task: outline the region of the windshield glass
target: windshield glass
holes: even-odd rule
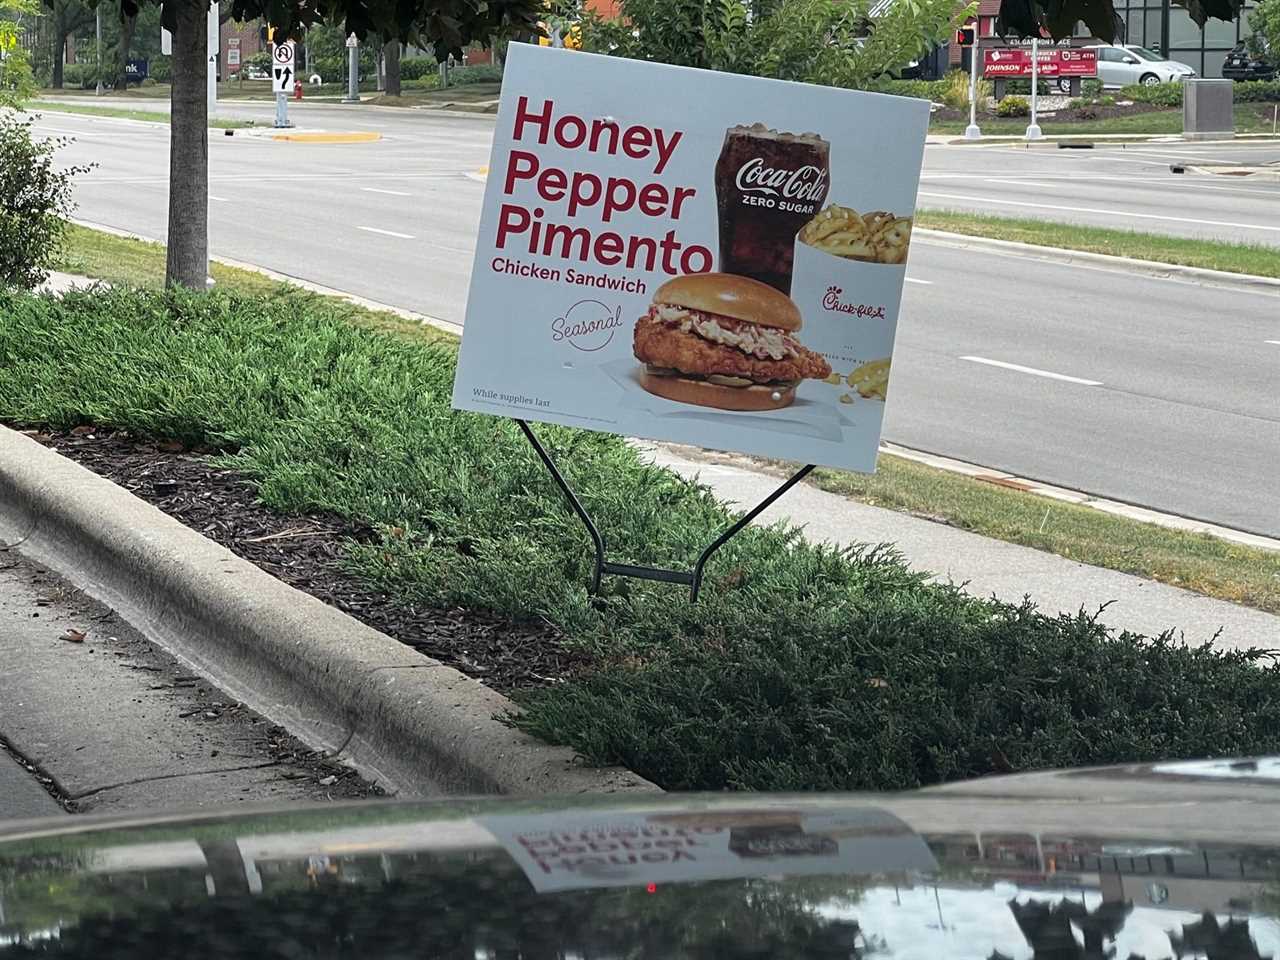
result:
[[[1151,62],[1162,62],[1168,59],[1155,52],[1145,48],[1139,47],[1129,47],[1128,50],[1135,55],[1144,60]]]

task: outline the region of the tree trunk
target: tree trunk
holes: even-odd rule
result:
[[[208,217],[207,60],[207,6],[204,0],[178,0],[173,3],[175,20],[172,33],[169,210],[167,248],[166,283],[203,291],[206,286],[208,242]]]
[[[401,96],[400,42],[394,39],[386,43],[383,50],[385,70],[385,95],[397,97]]]
[[[121,11],[120,37],[117,53],[117,74],[115,82],[115,88],[117,92],[127,92],[127,63],[131,49],[132,41],[136,26],[137,13],[130,15],[126,14],[122,4]]]
[[[59,17],[55,22],[53,34],[52,66],[51,85],[53,89],[62,89],[64,85],[64,64],[66,48],[66,40],[67,34],[61,29],[61,21]]]

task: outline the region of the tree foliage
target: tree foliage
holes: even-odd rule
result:
[[[39,139],[32,135],[33,117],[0,109],[0,287],[13,286],[30,289],[44,281],[60,247],[68,216],[72,210],[71,179],[88,168],[72,166],[59,168],[55,161],[56,150],[67,141],[59,139]]]
[[[1030,37],[1039,35],[1060,39],[1071,36],[1079,23],[1083,23],[1093,35],[1107,42],[1123,40],[1122,23],[1111,0],[1002,0],[996,30],[1002,36]],[[1210,19],[1234,21],[1244,5],[1244,0],[1172,0],[1173,4],[1184,8],[1200,28]]]
[[[1261,0],[1251,13],[1249,20],[1252,32],[1248,45],[1254,54],[1262,56],[1275,66],[1280,67],[1280,0]]]
[[[15,108],[36,91],[29,58],[19,42],[21,30],[19,19],[24,15],[32,15],[38,12],[37,0],[0,0],[0,111],[6,108]]]
[[[622,0],[622,17],[609,21],[588,13],[582,28],[584,48],[633,58],[746,74],[860,89],[898,69],[936,45],[973,11],[973,6],[957,7],[953,0],[899,0],[872,16],[873,0],[779,0],[766,4],[735,0]]]

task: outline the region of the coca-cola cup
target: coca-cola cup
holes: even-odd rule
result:
[[[795,234],[821,207],[828,190],[829,164],[829,143],[815,134],[796,134],[774,131],[759,123],[728,128],[716,168],[715,180],[718,209],[721,271],[756,279],[790,295]]]

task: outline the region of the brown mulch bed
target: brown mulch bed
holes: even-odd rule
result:
[[[503,692],[555,683],[583,668],[587,658],[564,648],[554,630],[545,624],[519,623],[472,610],[423,607],[375,590],[342,568],[343,546],[350,541],[367,542],[375,537],[371,530],[336,515],[322,513],[282,514],[262,505],[251,482],[235,471],[219,468],[203,456],[183,450],[179,444],[153,442],[124,433],[80,427],[69,433],[26,432],[38,441],[113,482],[291,586],[309,594],[384,633]]]

